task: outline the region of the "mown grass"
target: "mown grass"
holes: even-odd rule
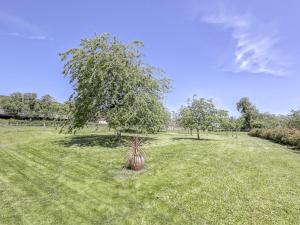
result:
[[[236,138],[230,135],[218,134],[202,135],[202,140],[198,141],[188,135],[173,133],[166,133],[146,136],[144,149],[147,153],[146,167],[142,172],[134,173],[123,168],[129,137],[124,137],[123,141],[117,143],[110,132],[92,132],[87,130],[75,135],[58,134],[54,128],[22,127],[2,126],[0,132],[0,224],[167,224],[300,224],[300,154],[278,144],[241,134]]]

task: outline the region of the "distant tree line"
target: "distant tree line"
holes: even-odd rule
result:
[[[195,95],[192,100],[188,99],[186,106],[182,106],[180,109],[176,119],[178,123],[178,125],[186,129],[190,130],[191,135],[194,129],[197,133],[197,138],[200,139],[200,131],[217,130],[239,130],[241,126],[241,120],[229,116],[228,111],[220,109],[217,109],[212,100],[213,99],[197,98]]]
[[[249,98],[243,96],[237,104],[237,109],[241,114],[241,118],[243,122],[241,128],[244,130],[248,131],[254,128],[283,128],[300,129],[300,110],[293,110],[287,115],[277,115],[269,113],[263,113],[259,112],[259,111],[254,104],[250,102]]]
[[[0,109],[2,109],[2,115],[8,116],[8,117],[20,119],[38,119],[51,120],[55,119],[59,120],[63,120],[67,119],[67,116],[69,105],[68,103],[60,103],[56,101],[51,95],[47,94],[39,98],[38,98],[36,93],[27,93],[15,92],[8,96],[1,96],[0,101]]]
[[[189,130],[191,134],[195,129],[198,139],[200,139],[200,131],[215,130],[227,130],[249,131],[255,128],[287,128],[300,130],[300,110],[292,110],[289,115],[277,115],[269,113],[261,113],[254,104],[250,102],[249,98],[244,97],[239,100],[236,105],[237,109],[241,114],[239,118],[230,117],[228,112],[221,109],[217,109],[212,100],[203,98],[198,98],[194,96],[191,101],[189,98],[186,105],[181,107],[178,113],[172,112],[170,123],[172,127],[182,127]]]
[[[216,108],[216,107],[211,99],[199,98],[195,96],[191,99],[188,99],[187,104],[181,107],[179,112],[175,112],[169,113],[166,109],[161,117],[162,121],[160,124],[174,128],[184,128],[191,132],[196,131],[199,136],[199,131],[210,130],[240,130],[249,131],[253,129],[262,128],[266,129],[275,128],[287,128],[300,130],[300,110],[293,110],[287,115],[277,115],[269,113],[261,113],[253,103],[246,97],[241,98],[236,105],[238,110],[242,115],[236,118],[229,115],[228,111]],[[72,107],[70,102],[61,103],[56,101],[51,95],[47,94],[39,98],[36,93],[25,93],[15,92],[8,96],[0,96],[0,114],[5,115],[11,118],[21,119],[58,120],[67,120]],[[119,124],[120,128],[131,128],[130,124],[126,124],[122,121],[120,116],[113,116],[108,113],[111,124]],[[141,105],[141,113],[146,114],[152,110],[152,105],[147,108]],[[128,117],[140,107],[138,104],[132,111],[128,110]],[[159,130],[157,126],[150,124],[153,120],[147,125],[149,130],[152,126]],[[88,121],[98,121],[94,118],[89,118]],[[140,114],[138,118],[144,118]],[[85,114],[84,110],[79,113]],[[98,117],[98,119],[106,119]],[[114,113],[113,115],[118,115]]]
[[[250,131],[248,135],[267,139],[279,143],[292,146],[300,149],[300,110],[292,110],[289,115],[276,115],[268,113],[260,113],[254,105],[250,102],[248,98],[242,98],[237,104],[238,109],[242,114],[243,122],[243,128],[248,131]]]

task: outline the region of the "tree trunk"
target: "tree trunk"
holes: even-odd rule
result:
[[[200,140],[200,135],[198,127],[196,130],[197,130],[197,139]]]
[[[190,135],[192,136],[193,135],[192,131],[194,130],[190,129]]]

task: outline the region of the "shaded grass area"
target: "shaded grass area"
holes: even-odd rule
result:
[[[8,127],[0,127],[0,224],[299,224],[300,218],[300,155],[294,153],[283,146],[242,134],[235,138],[227,135],[217,134],[202,135],[203,140],[197,141],[188,135],[173,133],[164,133],[146,136],[144,149],[147,153],[146,169],[138,173],[123,169],[124,161],[131,135],[125,135],[121,141],[116,141],[111,133],[96,133],[87,130],[75,135],[58,134],[56,130],[48,128]]]
[[[124,135],[119,138],[115,137],[117,136],[113,134],[95,134],[93,135],[84,135],[74,136],[64,140],[60,140],[59,143],[63,144],[66,147],[78,146],[79,147],[93,147],[95,146],[109,148],[123,147],[125,146],[129,147],[131,144],[131,140],[133,139],[134,135]],[[143,143],[148,143],[151,139],[153,142],[154,138],[142,136],[141,139]]]

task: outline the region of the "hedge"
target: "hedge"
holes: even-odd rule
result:
[[[54,127],[56,127],[60,125],[61,121],[49,120],[44,121],[42,120],[26,120],[8,119],[0,119],[0,125],[4,125],[19,126],[44,126],[45,123],[45,126]]]
[[[274,128],[270,129],[252,129],[249,133],[250,136],[258,137],[273,141],[277,143],[293,146],[294,146],[299,149],[300,149],[300,130],[295,129],[283,128]]]

